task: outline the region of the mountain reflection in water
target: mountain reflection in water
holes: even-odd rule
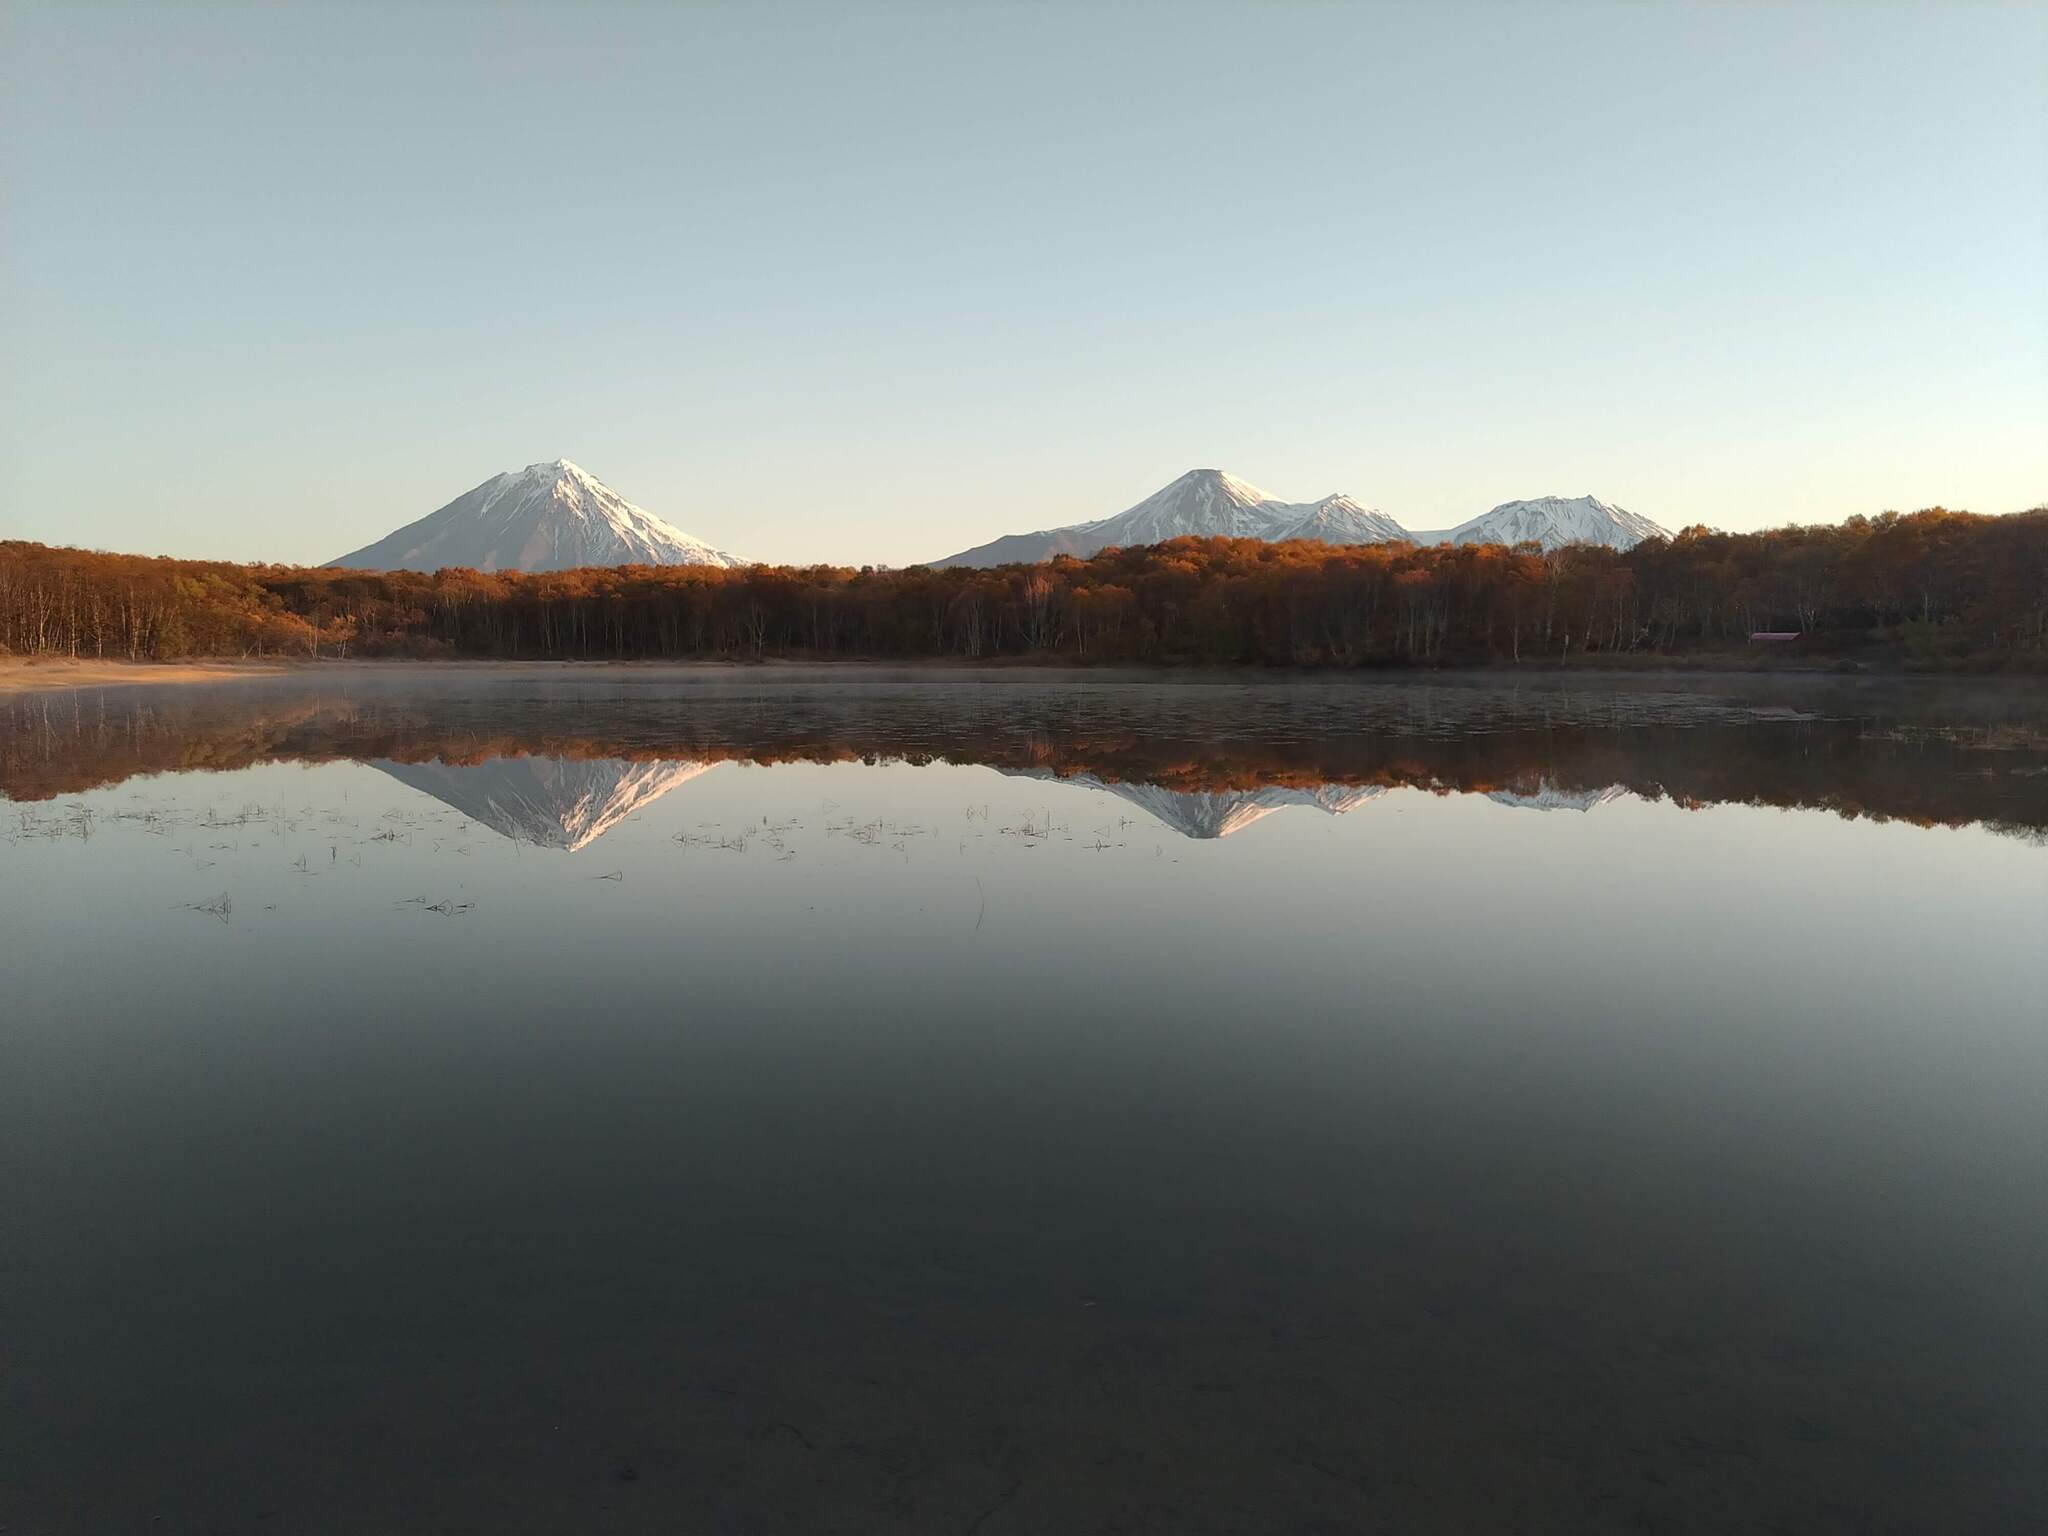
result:
[[[1191,839],[1217,839],[1240,832],[1279,811],[1294,807],[1308,807],[1339,816],[1387,792],[1385,787],[1328,784],[1300,787],[1269,786],[1245,790],[1192,791],[1103,778],[1091,773],[1058,774],[1051,771],[1007,770],[1010,774],[1105,792],[1136,806],[1163,825]]]
[[[2042,690],[1739,679],[1130,680],[1106,674],[352,668],[223,686],[88,690],[0,703],[0,1101],[0,1529],[54,1536],[134,1532],[925,1532],[1792,1531],[1862,1536],[2033,1530],[2048,1501],[2048,1319],[2042,1295],[2048,769]]]
[[[711,762],[670,760],[578,759],[520,756],[492,759],[480,764],[448,763],[436,758],[421,763],[372,758],[371,765],[410,787],[436,798],[487,828],[513,840],[573,852],[588,846],[612,827],[718,764]]]
[[[420,764],[373,758],[371,766],[459,811],[486,828],[516,841],[573,852],[586,848],[614,826],[719,764],[715,761],[590,759],[514,756],[469,765],[433,759]],[[1091,774],[1057,775],[1047,771],[1004,770],[1015,775],[1109,793],[1141,809],[1164,826],[1192,839],[1214,839],[1237,833],[1282,809],[1302,805],[1339,815],[1385,793],[1385,788],[1332,785],[1204,792],[1106,780]],[[1541,797],[1506,797],[1508,803],[1542,804]]]
[[[2038,840],[2048,827],[2048,710],[2026,690],[1993,691],[1978,703],[1898,685],[1854,687],[1744,679],[1646,689],[1623,680],[1522,685],[1116,683],[1064,678],[817,680],[729,676],[665,685],[630,674],[558,674],[535,680],[486,675],[454,686],[355,674],[343,688],[294,677],[243,686],[28,696],[0,707],[0,794],[30,802],[164,771],[233,769],[265,762],[365,761],[509,838],[573,852],[719,762],[949,761],[1107,791],[1191,839],[1222,838],[1292,806],[1343,815],[1392,787],[1484,795],[1505,806],[1586,811],[1625,793],[1695,808],[1738,802],[1996,831]]]

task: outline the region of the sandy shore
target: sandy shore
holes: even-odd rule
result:
[[[482,659],[434,660],[383,659],[346,661],[202,659],[162,663],[138,663],[115,660],[0,658],[0,696],[91,687],[119,687],[219,682],[295,676],[326,681],[399,674],[427,677],[455,677],[485,673],[496,675],[555,675],[567,672],[586,674],[621,672],[719,673],[791,666],[776,659],[758,663],[645,661],[591,662],[509,661]],[[811,672],[856,668],[871,669],[879,664],[861,661],[803,663],[796,669]]]
[[[853,673],[876,676],[935,672],[951,676],[988,673],[1028,674],[1061,669],[1034,662],[964,662],[941,658],[896,663],[862,659],[792,661],[781,657],[750,661],[636,659],[597,661],[504,660],[471,658],[441,660],[387,659],[337,661],[204,659],[159,664],[79,658],[36,659],[0,657],[0,698],[39,691],[200,683],[291,677],[329,681],[400,675],[440,679],[468,676],[596,676],[610,674],[724,675],[769,672],[808,676]],[[1093,668],[1089,674],[1105,680],[1182,674],[1181,669],[1136,668]]]
[[[169,663],[135,663],[105,660],[0,658],[0,696],[47,690],[61,690],[83,687],[204,682],[282,674],[295,668],[278,662],[200,661]]]

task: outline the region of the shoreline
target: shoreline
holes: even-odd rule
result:
[[[202,658],[165,662],[137,662],[97,659],[0,657],[0,698],[92,688],[149,687],[296,678],[331,680],[406,676],[450,678],[469,675],[546,677],[662,674],[693,677],[772,673],[871,676],[933,674],[957,677],[1058,675],[1099,681],[1260,682],[1367,680],[1378,682],[1583,678],[1724,678],[2000,684],[2008,680],[2038,682],[2033,673],[1883,670],[1822,659],[1806,666],[1778,661],[1746,666],[1726,655],[1689,660],[1678,658],[1483,663],[1437,668],[1287,668],[1075,663],[1028,658],[805,659],[773,657],[753,661],[632,659],[603,661],[476,658],[375,658],[346,660]]]

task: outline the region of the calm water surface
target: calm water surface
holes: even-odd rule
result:
[[[2048,1523],[2048,709],[2037,690],[1734,682],[1189,683],[1067,677],[605,673],[392,673],[0,700],[0,1425],[0,1522],[9,1532],[2010,1532]]]

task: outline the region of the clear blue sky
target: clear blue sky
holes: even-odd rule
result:
[[[2041,4],[984,5],[109,5],[0,2],[0,534],[145,552],[316,561],[369,541],[505,468],[565,455],[686,530],[755,559],[903,562],[1122,509],[1188,467],[1215,464],[1293,500],[1346,491],[1416,527],[1443,526],[1520,495],[1594,493],[1664,521],[1740,528],[1937,503],[2003,512],[2048,499],[2048,7]]]

